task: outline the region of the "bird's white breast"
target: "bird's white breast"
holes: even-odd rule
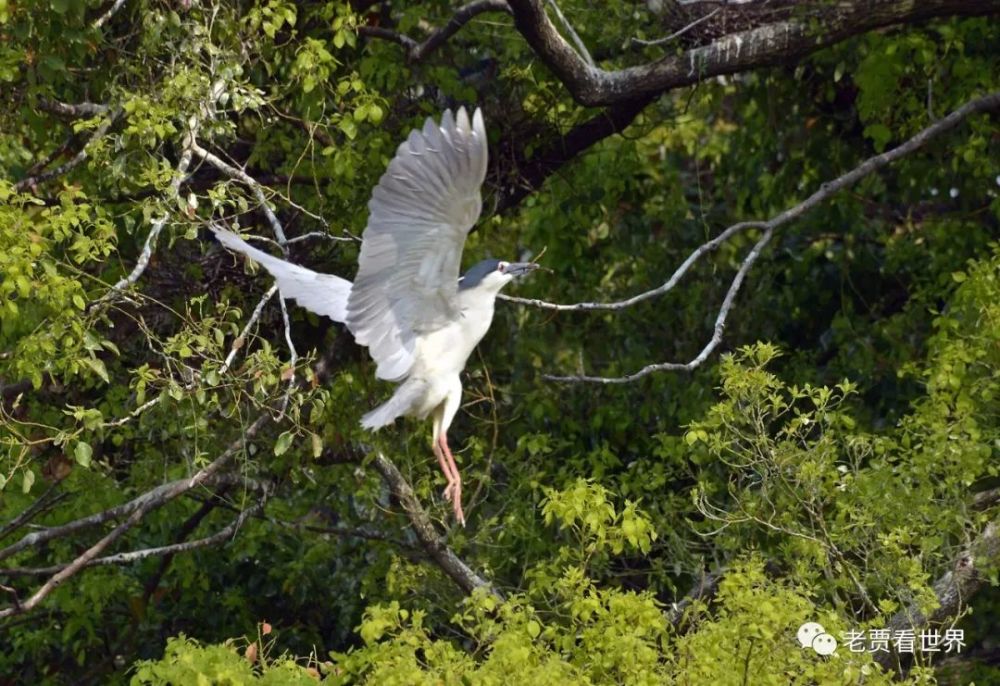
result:
[[[491,324],[494,310],[493,298],[484,298],[481,294],[459,293],[460,316],[440,329],[426,334],[418,339],[415,353],[415,363],[410,376],[428,379],[451,375],[459,375],[475,347],[487,332]]]

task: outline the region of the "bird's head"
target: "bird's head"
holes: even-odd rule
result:
[[[494,259],[486,259],[471,267],[459,280],[459,290],[476,289],[497,293],[515,277],[529,273],[537,268],[538,264],[531,262],[511,262]]]

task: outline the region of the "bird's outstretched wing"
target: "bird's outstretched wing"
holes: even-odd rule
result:
[[[213,231],[218,240],[229,249],[246,255],[259,263],[274,276],[282,297],[295,300],[298,304],[315,313],[326,316],[337,322],[345,322],[347,318],[347,305],[352,283],[337,276],[321,274],[272,256],[251,246],[234,233],[227,230],[213,227]]]
[[[369,217],[359,257],[359,270],[348,301],[347,324],[359,344],[368,346],[377,366],[377,377],[396,381],[406,377],[413,364],[416,335],[437,329],[458,317],[456,301],[461,257],[465,239],[481,212],[480,187],[486,175],[487,143],[482,114],[478,108],[470,121],[464,107],[454,116],[446,110],[439,125],[429,118],[422,129],[416,130],[401,144],[369,201]]]

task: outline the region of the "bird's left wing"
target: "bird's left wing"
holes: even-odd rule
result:
[[[251,246],[237,235],[227,230],[213,227],[212,229],[217,239],[229,249],[242,253],[258,262],[274,276],[282,297],[295,300],[298,304],[315,313],[326,316],[342,324],[347,318],[347,305],[352,283],[337,276],[321,274],[270,255]]]
[[[414,130],[398,149],[369,201],[369,217],[359,257],[359,270],[348,302],[347,324],[359,344],[368,346],[377,366],[377,377],[396,381],[406,377],[412,367],[417,335],[439,329],[459,316],[456,302],[461,256],[465,240],[481,211],[480,187],[486,175],[487,143],[482,114],[478,108],[470,121],[464,107],[454,116],[446,110],[439,125],[429,118],[422,129]]]

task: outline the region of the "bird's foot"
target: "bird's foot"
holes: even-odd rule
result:
[[[451,481],[447,484],[443,492],[443,496],[445,500],[452,503],[454,513],[458,522],[464,527],[465,525],[465,519],[461,501],[461,482],[460,478]]]

